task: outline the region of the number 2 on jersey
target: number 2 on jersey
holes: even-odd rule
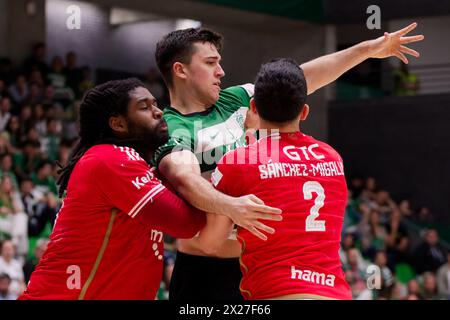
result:
[[[303,186],[303,194],[305,200],[311,200],[313,196],[313,192],[314,193],[318,194],[314,201],[314,206],[311,207],[310,212],[306,219],[305,226],[305,231],[326,231],[325,224],[325,220],[316,220],[319,216],[319,210],[324,206],[325,194],[324,189],[320,183],[315,181],[307,181]]]

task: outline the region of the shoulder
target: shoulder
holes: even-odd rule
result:
[[[111,167],[124,166],[130,163],[141,163],[146,165],[145,160],[141,157],[137,151],[130,147],[122,146],[118,146],[110,144],[104,144],[100,145],[94,146],[87,151],[83,158],[83,163],[88,163],[92,166],[98,167],[100,164],[104,167]]]
[[[248,107],[250,100],[253,96],[253,84],[244,84],[246,85],[241,85],[229,87],[220,91],[219,95],[219,99],[215,105],[221,106],[225,106],[242,107]]]
[[[223,95],[231,95],[244,96],[248,98],[249,98],[253,97],[254,91],[254,85],[251,83],[245,83],[247,84],[238,85],[229,87],[225,89],[221,90],[220,94]]]

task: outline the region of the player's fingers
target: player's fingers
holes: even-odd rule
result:
[[[269,234],[273,234],[275,233],[275,229],[264,224],[258,221],[256,221],[254,225],[256,228],[261,230]]]
[[[267,236],[265,235],[254,227],[255,226],[253,226],[248,229],[253,235],[254,235],[262,240],[266,241],[267,240]]]
[[[406,64],[408,64],[408,60],[404,54],[400,52],[396,52],[395,55],[398,58]]]
[[[400,51],[404,53],[409,54],[415,57],[419,57],[420,56],[419,52],[416,51],[405,46],[401,45],[400,47]]]
[[[283,219],[281,214],[270,214],[266,213],[258,212],[256,218],[259,219],[275,221],[282,221],[282,219]]]
[[[402,37],[400,38],[400,42],[403,44],[408,44],[408,43],[420,41],[424,39],[424,35],[415,35],[417,36]]]
[[[264,202],[259,198],[253,194],[251,194],[247,197],[249,197],[249,199],[258,204],[263,205],[264,205]]]
[[[278,208],[271,207],[266,205],[255,205],[255,211],[257,211],[263,213],[278,214],[278,215],[282,213],[282,210]]]
[[[412,23],[404,28],[394,33],[397,33],[402,36],[403,35],[408,33],[417,27],[417,23],[416,22]]]

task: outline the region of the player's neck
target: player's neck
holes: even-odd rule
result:
[[[259,131],[263,132],[267,132],[267,136],[268,135],[275,133],[291,133],[300,132],[300,130],[298,122],[294,122],[283,125],[276,124],[265,121],[261,119],[260,120]]]
[[[183,88],[171,88],[169,91],[170,99],[171,103],[171,107],[183,114],[188,114],[198,112],[203,112],[211,106],[209,105],[205,105],[205,103],[201,101],[192,93],[192,90],[186,90]]]

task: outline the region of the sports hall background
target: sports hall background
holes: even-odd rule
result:
[[[46,244],[60,201],[56,195],[56,161],[65,162],[77,135],[76,111],[83,93],[92,86],[108,80],[132,76],[139,76],[164,107],[169,103],[167,92],[156,70],[154,55],[156,42],[165,34],[175,29],[196,26],[209,27],[225,36],[222,65],[226,73],[222,86],[252,82],[261,63],[275,57],[293,57],[300,63],[381,35],[383,31],[394,31],[416,20],[420,25],[412,33],[425,35],[425,41],[410,46],[421,53],[420,59],[411,58],[407,69],[401,67],[398,59],[369,60],[348,72],[335,83],[307,97],[312,113],[301,129],[318,139],[328,141],[343,156],[350,193],[342,240],[341,257],[355,299],[450,299],[450,200],[450,156],[448,123],[450,113],[450,1],[401,0],[397,1],[292,0],[288,1],[228,0],[103,0],[82,1],[50,0],[0,0],[0,241],[3,247],[0,262],[0,298],[13,299],[24,287]],[[168,282],[175,257],[174,240],[167,236],[164,277],[158,299],[166,299]],[[381,268],[382,286],[379,290],[367,289],[367,266],[375,263]],[[381,29],[369,30],[366,25],[368,6],[376,4],[381,8]],[[68,27],[68,19],[73,13],[71,5],[80,9],[80,29]],[[13,235],[4,222],[13,219],[16,227]],[[11,205],[14,199],[18,201],[18,206]]]

